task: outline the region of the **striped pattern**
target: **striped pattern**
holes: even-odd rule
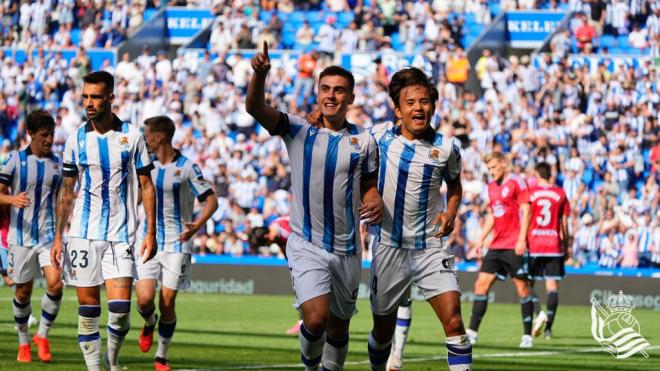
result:
[[[385,245],[398,248],[423,249],[430,247],[444,247],[442,240],[435,238],[433,220],[445,207],[440,192],[443,181],[454,181],[461,171],[461,157],[459,148],[453,140],[446,138],[438,132],[431,138],[426,138],[409,141],[401,135],[398,127],[390,122],[372,127],[372,134],[378,143],[380,151],[380,170],[378,187],[383,199],[385,210],[380,230],[380,242]]]
[[[20,151],[12,152],[0,170],[0,182],[10,188],[12,194],[27,192],[32,204],[25,208],[10,207],[10,222],[8,236],[8,243],[21,246],[32,246],[49,242],[54,239],[55,225],[55,214],[54,207],[61,182],[62,169],[60,159],[53,155],[41,159],[32,153],[30,147]]]

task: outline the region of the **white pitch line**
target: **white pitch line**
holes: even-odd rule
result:
[[[479,354],[473,354],[472,359],[493,358],[529,357],[544,356],[575,353],[591,353],[602,352],[606,354],[602,347],[587,348],[572,350],[542,351],[513,352],[503,353]],[[294,364],[281,364],[261,365],[222,367],[198,369],[181,369],[181,371],[213,371],[236,370],[253,370],[276,369],[280,369],[301,368],[301,363]],[[414,363],[443,360],[446,360],[447,356],[432,356],[434,357],[404,358],[405,363]],[[362,361],[354,361],[346,362],[345,365],[367,365],[371,363],[367,360]],[[644,348],[648,350],[660,349],[660,345],[655,345]]]

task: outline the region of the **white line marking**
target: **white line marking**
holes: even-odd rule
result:
[[[607,354],[602,347],[587,348],[572,350],[540,351],[513,352],[503,353],[479,354],[473,354],[473,359],[494,358],[529,357],[548,356],[552,355],[578,353],[592,353],[603,352],[603,354]],[[237,366],[197,369],[183,369],[180,371],[213,371],[236,370],[254,370],[279,369],[302,368],[301,364],[297,363],[295,364],[279,364],[263,365]],[[446,356],[435,356],[431,357],[409,358],[404,359],[404,363],[413,363],[433,361],[446,360]],[[346,366],[355,365],[368,365],[371,363],[367,360],[362,361],[353,361],[344,363]],[[646,347],[647,350],[660,349],[660,345]]]

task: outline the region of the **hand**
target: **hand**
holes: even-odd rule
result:
[[[362,204],[358,210],[360,214],[360,219],[369,225],[375,225],[380,223],[382,216],[382,202],[376,201],[369,201]]]
[[[263,51],[255,54],[251,61],[251,65],[255,73],[265,76],[269,71],[271,67],[270,62],[268,51],[268,46],[266,41],[264,41],[263,46]]]
[[[322,114],[321,114],[320,110],[316,110],[309,113],[305,117],[308,122],[309,123],[313,126],[320,128],[324,127],[323,118]]]
[[[446,213],[439,213],[434,220],[433,223],[436,227],[436,231],[432,237],[439,238],[448,236],[454,230],[455,215],[450,215]]]
[[[148,232],[142,244],[140,251],[140,256],[142,259],[143,263],[145,263],[153,258],[157,253],[155,232]]]
[[[483,251],[482,253],[483,245],[484,245],[483,240],[479,239],[475,244],[476,254],[476,258],[477,260],[481,260],[483,257]]]
[[[179,235],[179,241],[184,242],[188,241],[191,237],[195,235],[199,228],[195,223],[189,222],[184,224],[185,228],[183,232]]]
[[[522,239],[524,240],[518,240],[515,246],[514,250],[516,255],[521,256],[524,254],[527,248],[526,240]]]
[[[30,206],[31,202],[30,198],[28,196],[28,192],[23,192],[11,197],[11,204],[15,207],[20,208],[24,208]]]
[[[56,236],[52,245],[50,255],[50,260],[53,267],[58,271],[62,269],[61,262],[62,258],[63,242],[61,236]]]

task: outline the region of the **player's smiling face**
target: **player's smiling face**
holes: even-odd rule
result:
[[[398,105],[394,110],[396,117],[401,121],[401,131],[404,137],[411,139],[417,138],[422,135],[430,128],[430,124],[434,111],[434,105],[431,99],[428,87],[421,85],[406,86],[401,90]]]
[[[54,137],[54,128],[42,128],[34,132],[29,133],[31,141],[31,147],[36,149],[35,154],[40,157],[44,157],[51,154]]]
[[[85,83],[83,86],[82,96],[83,104],[88,119],[94,121],[111,113],[111,105],[115,95],[111,93],[108,94],[105,87],[105,84],[101,83]]]
[[[344,120],[349,105],[353,103],[355,95],[351,92],[349,82],[346,78],[338,75],[326,75],[319,81],[318,92],[318,103],[322,116],[331,121],[338,119]]]

